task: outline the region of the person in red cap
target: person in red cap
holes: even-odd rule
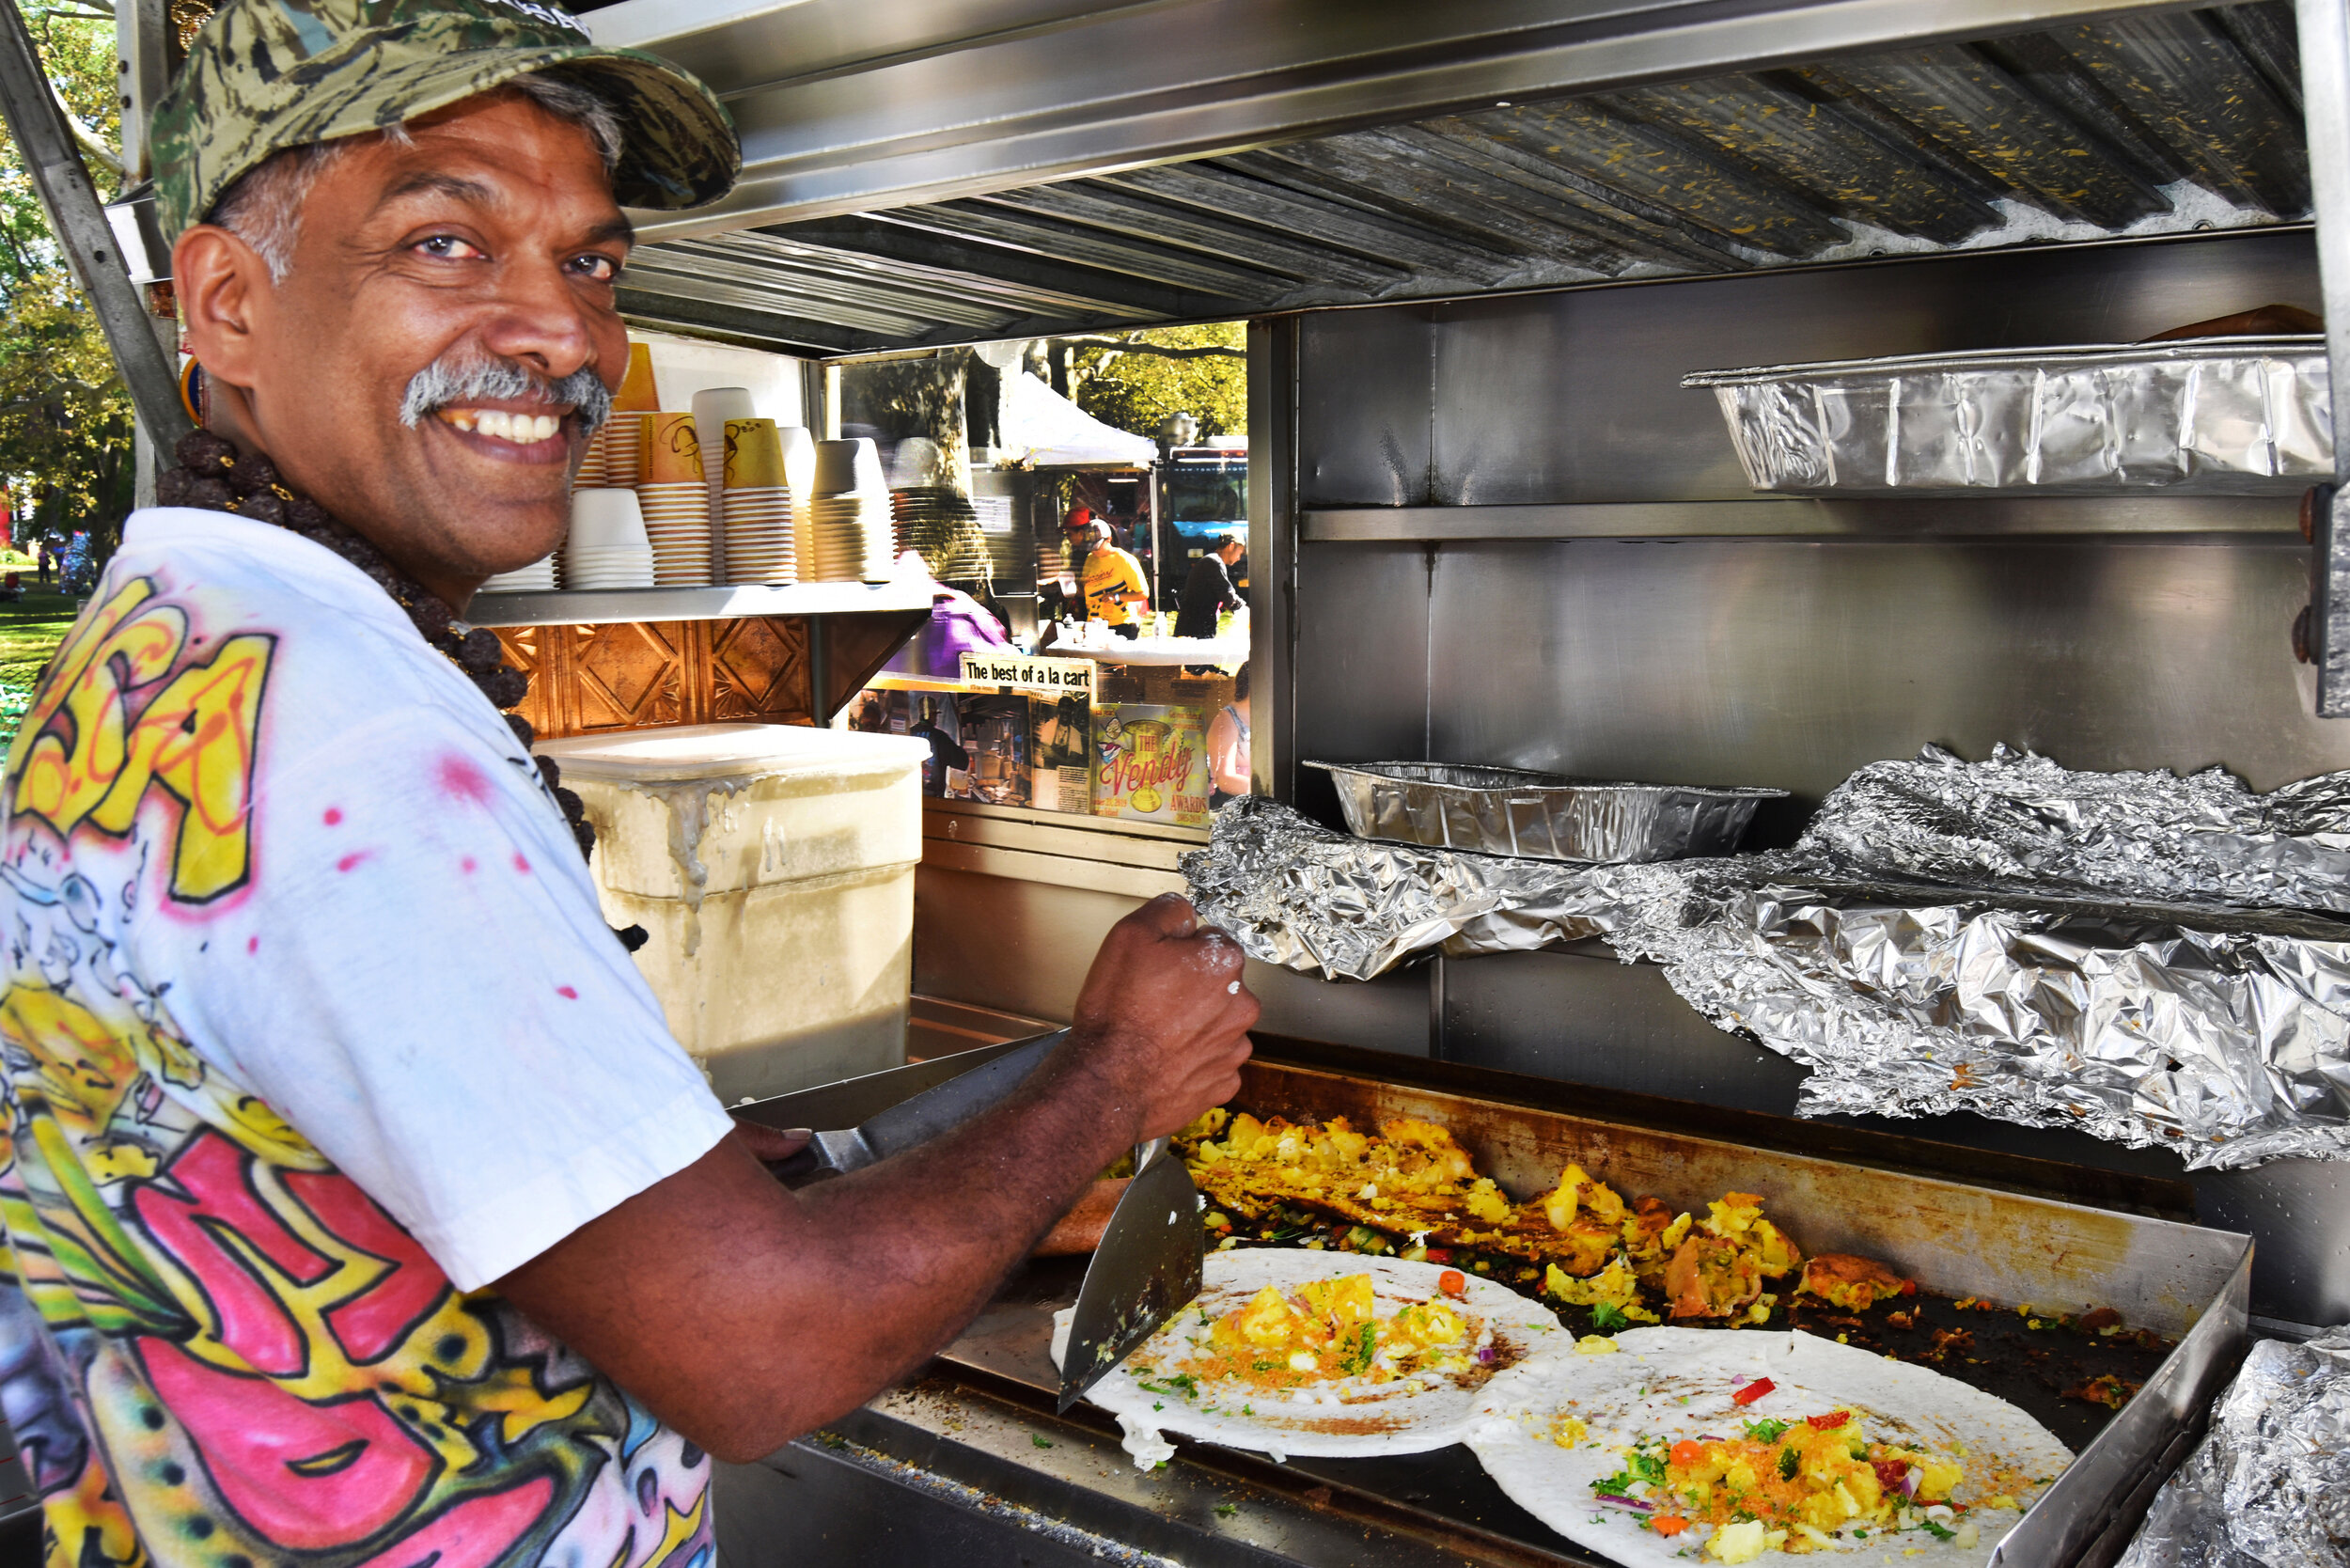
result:
[[[1089,618],[1102,619],[1115,635],[1133,640],[1139,635],[1138,617],[1150,604],[1144,573],[1136,556],[1113,544],[1108,525],[1081,504],[1071,508],[1062,528],[1073,558],[1080,547],[1085,551],[1081,563],[1073,559]]]

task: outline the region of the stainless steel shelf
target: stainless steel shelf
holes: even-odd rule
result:
[[[854,583],[807,583],[778,587],[735,587],[483,594],[474,600],[465,618],[474,626],[495,627],[731,619],[768,616],[814,616],[928,610],[932,601],[929,583],[893,583],[879,585]]]
[[[2297,494],[2274,496],[2035,496],[2002,491],[1986,495],[2000,503],[1993,509],[1973,498],[1755,499],[1480,506],[1319,509],[1304,513],[1302,535],[1308,541],[1358,541],[1797,537],[1870,539],[2055,535],[2297,535]]]

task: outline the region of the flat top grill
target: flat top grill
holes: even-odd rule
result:
[[[1939,1330],[1971,1329],[1974,1347],[1936,1368],[2013,1402],[2054,1430],[2079,1456],[2011,1538],[2006,1562],[2107,1561],[2141,1516],[2145,1497],[2185,1451],[2210,1397],[2242,1355],[2250,1254],[2246,1238],[2201,1227],[1559,1111],[1259,1056],[1246,1070],[1237,1106],[1297,1120],[1345,1115],[1361,1126],[1405,1114],[1441,1121],[1503,1187],[1522,1196],[1547,1186],[1569,1157],[1627,1194],[1651,1192],[1689,1209],[1732,1187],[1764,1194],[1767,1212],[1808,1251],[1844,1250],[1882,1258],[1920,1279],[1915,1327],[1885,1324],[1883,1304],[1863,1316],[1801,1309],[1797,1325],[1916,1359]],[[1177,1462],[1315,1510],[1340,1509],[1366,1524],[1476,1562],[1598,1562],[1515,1507],[1463,1448],[1381,1459],[1295,1458],[1280,1466],[1252,1455],[1184,1443]],[[1053,1311],[1073,1303],[1084,1270],[1082,1259],[1036,1262],[1023,1268],[932,1369],[943,1385],[1046,1419],[1058,1383],[1046,1353]],[[2028,1303],[2054,1313],[2107,1306],[2176,1341],[2099,1343],[2069,1332],[2034,1331],[2013,1308]],[[2106,1372],[2144,1386],[2119,1412],[2065,1394],[2066,1387]],[[1844,1152],[1919,1152],[1909,1140],[1843,1131]],[[1106,1435],[1115,1430],[1103,1413],[1080,1406],[1070,1424]],[[1377,1064],[1376,1055],[1312,1048],[1324,1060]],[[1990,1297],[1994,1309],[1958,1308],[1962,1296]],[[1543,1099],[1569,1086],[1528,1084]],[[1474,1074],[1490,1092],[1507,1075]],[[1426,1076],[1431,1064],[1395,1062]]]

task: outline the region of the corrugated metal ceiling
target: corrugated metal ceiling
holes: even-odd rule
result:
[[[1607,279],[1710,274],[1881,253],[2142,234],[2302,219],[2311,205],[2292,9],[2281,0],[2231,8],[2137,14],[2048,31],[1860,55],[1830,63],[1520,104],[968,198],[642,246],[624,278],[623,307],[638,320],[802,353],[846,353]]]

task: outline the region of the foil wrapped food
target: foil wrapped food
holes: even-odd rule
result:
[[[2332,477],[2329,380],[2323,337],[2313,336],[2192,339],[2131,345],[1990,351],[1700,372],[1684,378],[1684,386],[1713,389],[1749,483],[1759,491],[1799,494],[1966,494],[1991,489],[2096,494],[2154,489],[2201,494],[2284,494]]]
[[[2255,1343],[2234,1382],[2215,1402],[2209,1434],[2156,1493],[2139,1532],[2119,1560],[2116,1568],[2335,1568],[2350,1559],[2350,1329],[2335,1328],[2303,1344],[2270,1340]]]
[[[2005,748],[1976,764],[1934,748],[1912,762],[1872,764],[1833,793],[1794,850],[1646,865],[1578,866],[1352,839],[1261,799],[1235,802],[1217,813],[1210,849],[1184,857],[1195,902],[1259,959],[1331,979],[1365,979],[1435,950],[1461,957],[1601,935],[1625,962],[1653,961],[1699,1013],[1808,1066],[1798,1113],[1919,1116],[1960,1110],[2176,1151],[2190,1168],[2248,1166],[2285,1155],[2350,1158],[2350,925],[2323,913],[2350,907],[2350,875],[2334,868],[2350,776],[2330,776],[2259,796],[2224,774],[2078,774]]]

